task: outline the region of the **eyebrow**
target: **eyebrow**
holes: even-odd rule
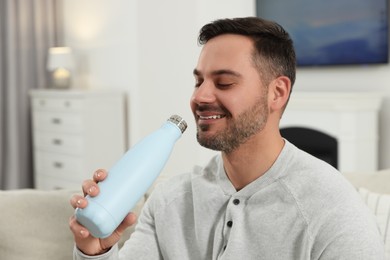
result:
[[[226,69],[220,69],[222,70],[217,70],[212,72],[211,75],[215,76],[222,75],[230,75],[236,77],[242,77],[241,74],[235,71],[230,70]],[[193,75],[197,76],[201,76],[202,74],[199,70],[195,69],[193,71]]]

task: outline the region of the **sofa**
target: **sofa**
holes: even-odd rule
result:
[[[0,191],[0,259],[5,260],[50,260],[54,259],[59,260],[67,260],[72,259],[73,241],[73,236],[69,229],[68,224],[69,217],[73,214],[73,210],[69,204],[69,200],[73,194],[81,191],[65,190],[60,190],[46,191],[30,189]],[[387,240],[387,247],[390,248],[390,231],[387,223],[390,210],[390,169],[375,172],[353,173],[344,174],[347,179],[356,187],[357,191],[361,194],[362,198],[377,216],[379,226],[383,235],[389,236]],[[139,202],[133,211],[138,214],[151,191],[151,189]],[[120,247],[130,235],[133,229],[129,229],[120,242]],[[390,249],[386,249],[390,254]]]
[[[22,189],[18,190],[0,191],[0,260],[68,260],[72,259],[73,245],[73,235],[68,226],[68,222],[74,211],[69,202],[72,195],[81,191],[73,190],[55,190],[49,191],[30,189]],[[141,199],[132,211],[138,215],[144,202],[149,194],[149,192]],[[131,227],[126,232],[119,243],[120,247],[127,240],[135,227]]]

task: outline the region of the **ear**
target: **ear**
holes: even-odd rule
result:
[[[289,78],[285,76],[280,76],[272,81],[269,86],[269,93],[270,97],[269,104],[271,112],[278,111],[282,113],[288,101],[290,95],[291,87],[291,82]]]

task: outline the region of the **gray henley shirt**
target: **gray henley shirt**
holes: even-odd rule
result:
[[[151,260],[157,259],[176,260],[190,259],[197,260],[205,259],[234,260],[266,259],[273,260],[339,259],[352,260],[384,260],[384,247],[374,217],[368,210],[352,185],[336,170],[324,162],[300,150],[286,140],[285,146],[274,164],[264,175],[237,192],[225,173],[221,156],[214,156],[205,168],[197,167],[191,173],[179,175],[157,186],[145,206],[139,218],[136,230],[120,251],[116,246],[103,255],[93,257],[85,256],[75,247],[74,259],[98,259],[103,260],[124,259]]]

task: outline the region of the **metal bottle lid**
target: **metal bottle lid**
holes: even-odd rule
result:
[[[185,120],[181,117],[177,115],[173,115],[166,121],[169,121],[178,126],[183,134],[187,127],[187,124]]]

